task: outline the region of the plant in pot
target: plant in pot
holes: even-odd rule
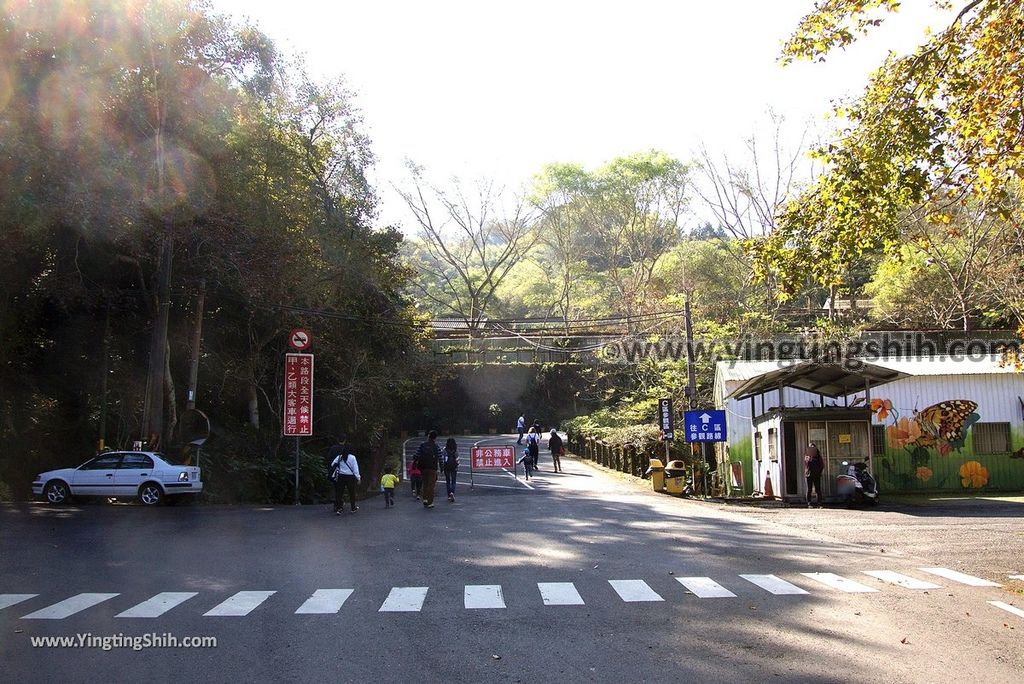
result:
[[[490,421],[491,425],[489,429],[489,434],[496,434],[502,411],[501,407],[496,403],[492,403],[487,410],[490,417]]]

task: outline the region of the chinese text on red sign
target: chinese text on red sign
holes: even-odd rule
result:
[[[310,354],[286,354],[284,386],[284,436],[312,436],[312,408],[314,355]]]

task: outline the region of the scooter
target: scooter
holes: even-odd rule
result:
[[[851,465],[848,461],[843,461],[842,466],[846,469],[845,473],[841,472],[837,477],[837,493],[849,504],[856,503],[860,504],[865,503],[875,506],[878,502],[878,490],[877,483],[868,470],[867,463],[859,462]]]

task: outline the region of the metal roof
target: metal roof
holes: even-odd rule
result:
[[[775,390],[781,386],[794,388],[834,398],[842,397],[863,390],[866,384],[877,386],[912,375],[906,372],[867,362],[857,362],[857,368],[851,368],[849,362],[844,365],[807,360],[760,373],[742,382],[724,397],[740,400]]]

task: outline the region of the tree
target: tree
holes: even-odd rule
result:
[[[425,178],[422,168],[411,165],[412,189],[398,189],[420,231],[419,251],[414,256],[414,263],[420,274],[415,288],[442,311],[454,314],[464,322],[471,336],[478,332],[493,302],[497,290],[512,270],[536,243],[533,214],[525,200],[515,197],[508,208],[503,205],[504,193],[488,180],[478,181],[474,188],[468,188],[455,178],[449,190],[430,184]]]
[[[957,10],[949,24],[908,55],[891,55],[871,78],[864,94],[857,101],[837,107],[836,113],[847,122],[840,136],[816,150],[827,171],[783,212],[779,229],[769,239],[750,244],[760,278],[779,278],[784,295],[792,295],[808,275],[827,288],[842,283],[845,265],[871,249],[882,248],[892,253],[898,248],[902,225],[914,207],[925,207],[929,221],[947,223],[950,208],[968,203],[1005,220],[1020,220],[1012,201],[1024,170],[1024,104],[1020,98],[1024,69],[1024,3],[995,0],[972,0],[955,4],[947,1],[936,3],[940,8]],[[847,46],[879,23],[900,5],[894,0],[823,0],[804,18],[783,50],[783,63],[798,59],[824,59],[834,48]]]

